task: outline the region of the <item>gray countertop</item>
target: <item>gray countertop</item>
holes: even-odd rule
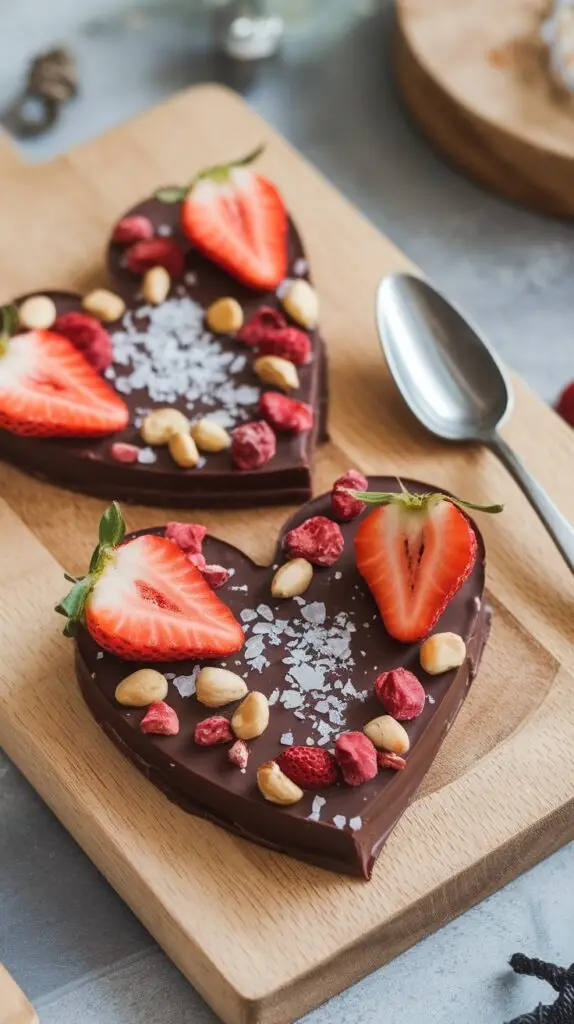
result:
[[[0,75],[0,105],[17,89],[26,60],[40,49],[63,40],[77,54],[82,91],[51,135],[23,146],[26,159],[43,160],[127,118],[195,81],[218,80],[234,86],[479,323],[505,358],[543,398],[550,399],[574,373],[572,330],[574,255],[572,226],[533,215],[487,194],[444,165],[409,122],[393,89],[391,66],[392,11],[389,3],[329,1],[328,19],[319,0],[311,30],[290,22],[284,54],[257,67],[236,65],[212,52],[206,27],[193,16],[194,0],[180,0],[179,9],[109,0],[0,1],[3,53]],[[0,758],[0,958],[39,1008],[42,1024],[177,1024],[214,1021],[214,1016],[164,955],[9,761]],[[350,1020],[362,1024],[400,1018],[403,1024],[435,1024],[503,1022],[549,997],[549,991],[532,981],[514,979],[505,961],[517,949],[566,964],[574,960],[574,849],[571,845],[306,1019],[311,1024]]]

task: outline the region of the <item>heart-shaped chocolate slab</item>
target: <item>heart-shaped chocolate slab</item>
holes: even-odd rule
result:
[[[251,291],[192,248],[179,231],[180,204],[169,205],[152,198],[129,211],[129,215],[142,214],[151,221],[157,238],[175,238],[185,253],[185,272],[173,283],[166,301],[157,306],[149,305],[141,296],[141,278],[125,268],[125,246],[110,241],[107,260],[112,288],[125,299],[127,309],[121,319],[108,326],[115,357],[104,376],[129,407],[129,427],[110,436],[95,439],[25,437],[0,429],[0,456],[32,474],[74,490],[123,501],[177,507],[239,507],[299,503],[311,497],[311,474],[315,445],[326,438],[327,384],[324,345],[317,330],[308,331],[313,356],[308,364],[298,367],[300,388],[293,396],[314,408],[314,426],[310,432],[293,435],[278,433],[276,455],[263,467],[241,471],[233,465],[229,450],[205,456],[195,468],[183,469],[174,462],[166,447],[148,447],[142,440],[138,429],[147,412],[170,405],[190,418],[213,417],[227,427],[262,418],[258,410],[260,396],[266,390],[253,371],[254,350],[232,336],[214,335],[205,329],[204,312],[214,300],[226,296],[239,300],[247,321],[263,306],[282,309],[277,294]],[[309,279],[307,262],[300,237],[291,221],[288,233],[288,276]],[[82,310],[80,297],[67,292],[44,292],[55,301],[58,314]],[[131,463],[118,462],[111,452],[116,441],[139,447],[138,461]],[[28,296],[14,300],[19,307]]]
[[[484,600],[484,544],[477,529],[477,559],[471,575],[444,611],[433,632],[452,631],[466,642],[467,658],[461,667],[438,676],[426,675],[419,663],[419,644],[402,644],[387,634],[374,601],[355,565],[353,538],[365,514],[341,525],[345,543],[343,554],[331,568],[317,569],[305,596],[284,600],[273,599],[270,586],[275,567],[257,565],[229,543],[208,536],[203,544],[206,560],[234,570],[229,582],[216,592],[243,624],[247,642],[240,653],[216,662],[181,661],[158,665],[170,681],[166,702],[176,710],[181,726],[178,736],[144,735],[138,727],[146,709],[127,709],[114,701],[115,686],[141,664],[124,661],[102,650],[84,629],[76,639],[76,673],[87,704],[107,734],[144,774],[180,806],[250,840],[328,868],[369,879],[378,853],[427,772],[474,679],[489,631],[491,610]],[[257,767],[294,745],[315,745],[331,750],[339,733],[362,729],[367,722],[385,712],[372,689],[376,675],[400,665],[412,671],[422,681],[427,697],[423,713],[404,724],[411,742],[405,771],[380,770],[376,778],[355,788],[342,782],[316,792],[306,791],[302,801],[286,808],[266,802],[257,788]],[[249,689],[265,692],[270,703],[270,722],[264,734],[249,743],[251,751],[245,773],[229,763],[226,746],[199,747],[192,738],[196,724],[216,713],[229,718],[236,704],[214,711],[199,704],[194,694],[196,676],[204,664],[218,665],[243,676]],[[305,504],[282,528],[274,565],[283,562],[282,537],[313,514],[331,516],[329,494]],[[370,490],[397,491],[396,479],[370,478]],[[418,482],[404,480],[409,492],[425,493],[433,489]]]

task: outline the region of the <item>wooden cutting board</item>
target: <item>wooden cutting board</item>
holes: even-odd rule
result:
[[[34,1009],[22,991],[5,968],[0,963],[0,1024],[38,1024],[38,1018]]]
[[[574,625],[572,580],[547,536],[509,477],[486,450],[444,446],[427,437],[404,408],[386,372],[373,323],[374,291],[381,274],[409,267],[407,259],[237,97],[220,87],[204,86],[182,94],[141,117],[45,166],[22,167],[5,148],[1,196],[3,299],[33,288],[85,288],[102,280],[102,250],[112,220],[161,182],[188,180],[199,166],[221,161],[264,140],[263,170],[276,180],[304,234],[323,307],[323,324],[331,359],[331,442],[320,450],[316,490],[328,489],[334,476],[353,463],[366,472],[419,476],[477,501],[506,501],[505,515],[482,522],[488,549],[488,583],[495,611],[493,635],[474,688],[418,796],[387,843],[370,884],[349,880],[260,849],[181,812],[144,780],[100,732],[83,705],[74,681],[71,648],[52,609],[63,588],[62,567],[81,572],[89,555],[103,503],[39,483],[4,465],[0,510],[0,742],[90,856],[216,1012],[231,1024],[281,1024],[294,1019],[429,933],[571,838],[574,833],[574,677],[569,673]],[[573,515],[574,435],[517,380],[517,407],[505,433],[566,514]],[[213,531],[262,561],[269,558],[286,509],[201,515]],[[125,509],[129,529],[166,521],[174,512],[133,507]]]

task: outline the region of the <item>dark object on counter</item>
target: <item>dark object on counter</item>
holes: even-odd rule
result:
[[[516,973],[536,977],[550,984],[559,994],[557,1000],[551,1005],[544,1005],[540,1004],[534,1012],[519,1017],[508,1024],[574,1024],[574,963],[567,969],[517,953],[510,958],[510,965]]]
[[[7,126],[15,134],[21,137],[29,137],[38,135],[49,129],[58,119],[61,108],[66,102],[77,94],[77,73],[74,57],[66,48],[55,48],[38,55],[31,63],[28,72],[26,84],[22,92],[6,115],[5,120]]]

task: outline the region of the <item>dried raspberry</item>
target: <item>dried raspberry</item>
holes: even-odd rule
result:
[[[337,763],[333,755],[322,748],[305,746],[292,746],[276,758],[276,762],[284,773],[295,784],[304,789],[320,789],[333,785],[337,780]]]
[[[174,709],[162,701],[158,701],[151,704],[140,724],[140,730],[144,733],[148,733],[162,735],[178,735],[180,726],[178,716]]]
[[[166,524],[165,531],[165,537],[172,540],[186,553],[200,553],[202,549],[202,543],[207,533],[207,527],[201,524],[187,523],[171,521]]]
[[[259,411],[271,424],[277,430],[296,434],[309,431],[313,426],[314,416],[312,407],[306,403],[298,401],[278,392],[269,391],[264,393],[260,400]]]
[[[266,422],[262,420],[248,423],[235,428],[232,434],[231,456],[233,464],[237,469],[244,470],[254,469],[264,465],[272,459],[276,452],[276,439],[274,433]]]
[[[343,775],[345,781],[348,785],[357,786],[374,778],[377,774],[378,769],[376,749],[370,740],[361,732],[348,732],[338,737],[335,746],[335,757]]]
[[[258,346],[270,332],[280,330],[287,326],[285,318],[280,311],[267,306],[264,306],[259,308],[250,320],[241,327],[236,336],[238,340],[248,345],[254,346]]]
[[[224,585],[229,579],[232,571],[217,564],[206,564],[201,571],[206,581],[211,587],[213,589],[217,589]]]
[[[349,494],[349,490],[366,490],[368,486],[367,478],[357,471],[350,469],[335,481],[332,489],[331,500],[331,507],[334,514],[342,521],[348,521],[357,517],[366,507],[365,503],[354,498]]]
[[[344,547],[344,539],[338,524],[323,516],[315,516],[306,520],[300,525],[287,533],[282,544],[292,558],[301,557],[318,566],[332,566],[340,556]]]
[[[220,716],[213,716],[198,723],[195,728],[194,735],[194,739],[197,744],[203,746],[208,746],[230,742],[234,739],[228,720]]]
[[[247,764],[250,752],[244,740],[236,740],[228,751],[228,757],[229,761],[241,770],[244,770]]]
[[[410,720],[420,716],[425,706],[425,691],[421,683],[413,673],[404,668],[401,667],[382,673],[377,677],[374,684],[376,695],[390,715],[399,720]]]
[[[156,266],[161,266],[166,269],[172,278],[179,278],[183,273],[185,265],[185,258],[183,250],[175,240],[170,238],[155,238],[144,240],[136,243],[127,250],[125,260],[127,268],[135,274],[142,275],[150,268]]]
[[[303,365],[310,362],[312,351],[310,339],[304,331],[293,327],[287,327],[269,334],[259,342],[259,355],[274,355],[288,360],[297,365]]]
[[[404,770],[407,765],[406,759],[393,752],[379,751],[377,754],[377,759],[379,767],[385,769],[390,769],[398,771]]]
[[[151,239],[154,234],[154,229],[152,223],[147,217],[140,215],[131,215],[123,218],[117,222],[112,235],[112,242],[119,244],[133,244],[139,241]]]
[[[111,340],[105,328],[95,317],[85,313],[73,311],[59,315],[54,323],[52,330],[67,338],[84,356],[91,365],[99,372],[103,371],[111,364],[113,357],[113,352]]]
[[[202,574],[206,568],[207,564],[205,557],[201,552],[192,552],[187,555],[188,559]]]
[[[136,446],[128,443],[120,442],[115,442],[110,447],[110,456],[116,461],[127,464],[136,462],[138,459],[140,449]]]

